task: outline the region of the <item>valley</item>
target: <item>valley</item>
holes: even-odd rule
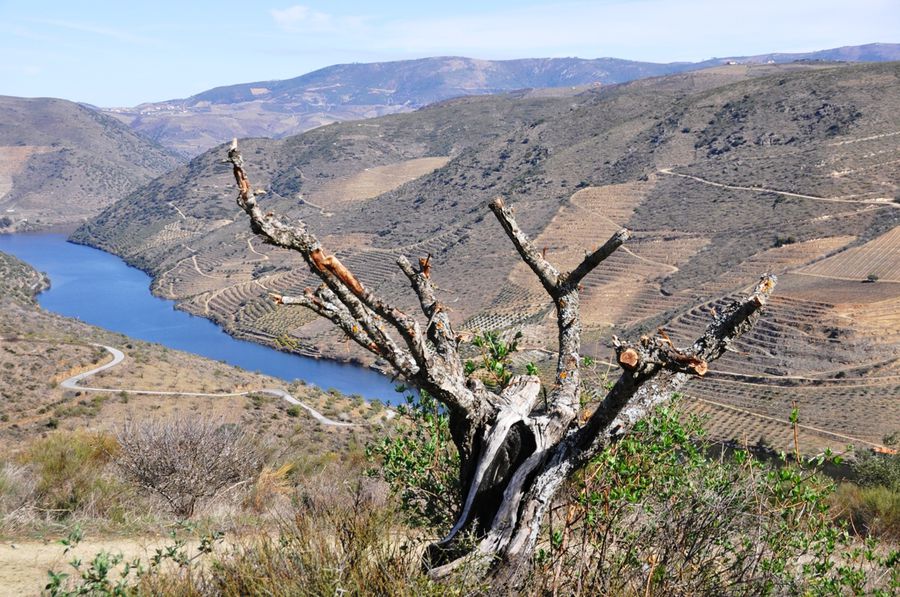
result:
[[[300,428],[311,443],[306,447],[312,455],[344,450],[350,437],[363,432],[387,411],[371,410],[365,402],[297,383],[289,384],[284,381],[94,327],[77,320],[47,312],[36,305],[33,296],[50,285],[46,277],[14,257],[0,251],[0,288],[5,299],[0,310],[0,396],[0,445],[10,457],[19,453],[28,442],[53,430],[112,432],[129,420],[184,416],[190,413],[213,412],[225,422],[240,423],[257,433],[279,439],[295,435]],[[12,529],[0,526],[0,534],[8,534]],[[289,414],[292,404],[301,410]],[[360,426],[348,426],[350,420]]]
[[[768,270],[781,276],[768,316],[706,378],[692,381],[685,393],[689,409],[707,416],[714,437],[786,450],[794,443],[789,417],[794,402],[800,411],[800,447],[809,452],[855,444],[874,447],[900,426],[898,367],[900,353],[898,225],[898,63],[865,65],[732,65],[572,93],[528,93],[454,99],[415,112],[327,126],[287,139],[241,141],[253,185],[267,189],[263,208],[301,218],[344,263],[383,297],[411,309],[413,299],[393,261],[401,253],[414,260],[432,254],[434,276],[458,328],[468,332],[520,330],[524,336],[518,362],[546,363],[554,323],[537,281],[516,259],[485,206],[497,194],[515,206],[518,222],[564,268],[623,225],[634,231],[634,238],[585,281],[584,313],[588,354],[606,360],[612,335],[636,337],[663,327],[676,344],[696,335],[713,311]],[[284,252],[258,243],[234,207],[231,173],[219,164],[225,151],[218,147],[143,188],[81,228],[74,238],[118,254],[154,276],[154,293],[177,300],[189,312],[210,317],[238,337],[291,346],[300,353],[372,362],[323,321],[298,307],[274,307],[267,293],[297,294],[313,282],[305,267]]]

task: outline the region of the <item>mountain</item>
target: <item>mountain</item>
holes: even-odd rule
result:
[[[177,165],[179,161],[171,152],[139,135],[115,119],[96,111],[65,100],[40,98],[34,99],[0,96],[0,231],[71,225],[85,220],[130,192]]]
[[[567,87],[617,83],[737,62],[743,64],[785,63],[801,60],[883,61],[900,59],[900,44],[872,44],[800,54],[772,54],[745,57],[717,58],[696,63],[682,62],[664,64],[608,58],[589,59],[561,58],[494,61],[457,57],[442,57],[368,64],[357,63],[332,66],[288,80],[254,82],[215,88],[187,98],[106,111],[142,134],[186,155],[193,156],[233,136],[283,137],[331,122],[351,120],[413,110],[430,103],[464,95],[492,94],[527,88]]]
[[[522,360],[542,364],[553,345],[554,325],[547,300],[533,275],[517,258],[485,203],[501,194],[514,206],[520,224],[563,270],[624,224],[635,237],[586,280],[583,307],[587,352],[605,358],[612,334],[634,338],[663,326],[676,344],[688,342],[729,297],[753,284],[765,270],[782,278],[765,319],[704,379],[691,383],[686,392],[690,409],[709,416],[716,436],[788,448],[793,440],[789,419],[792,401],[800,407],[803,449],[874,444],[900,427],[900,207],[897,168],[900,128],[900,63],[850,65],[810,62],[753,66],[731,65],[602,87],[567,96],[527,93],[458,98],[409,113],[323,127],[281,140],[260,139],[241,142],[253,185],[267,189],[264,208],[301,218],[369,287],[415,313],[415,300],[393,262],[399,252],[415,259],[431,253],[434,278],[460,330],[521,330]],[[316,283],[296,257],[259,243],[234,205],[234,181],[218,147],[130,195],[81,228],[74,239],[110,250],[154,275],[154,292],[180,301],[181,308],[216,320],[233,334],[325,356],[372,362],[326,323],[300,308],[274,308],[266,292],[297,293]]]

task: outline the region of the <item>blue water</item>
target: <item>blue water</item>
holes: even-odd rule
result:
[[[234,339],[209,320],[176,310],[174,301],[154,297],[149,291],[151,280],[144,272],[126,265],[120,258],[96,249],[70,243],[61,234],[17,234],[0,236],[0,251],[13,255],[50,276],[51,288],[38,296],[38,302],[44,309],[139,339],[156,343],[290,381],[299,379],[324,389],[334,388],[345,394],[358,394],[367,399],[379,399],[385,402],[396,402],[399,396],[388,378],[366,368],[289,354],[251,342]]]

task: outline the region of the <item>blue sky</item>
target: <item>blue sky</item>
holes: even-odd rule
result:
[[[105,106],[130,106],[143,102],[185,97],[218,85],[293,77],[331,64],[405,59],[437,55],[459,55],[492,59],[559,56],[614,57],[663,62],[760,53],[805,51],[874,42],[900,42],[900,0],[761,0],[739,2],[724,0],[469,1],[433,2],[373,2],[185,0],[148,2],[0,0],[0,94],[23,96],[53,96]]]

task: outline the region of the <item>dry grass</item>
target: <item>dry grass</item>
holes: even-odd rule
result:
[[[328,182],[308,198],[309,201],[328,209],[336,203],[353,202],[374,198],[401,185],[427,174],[443,166],[451,159],[447,156],[412,159],[393,164],[368,168],[363,171],[344,178]]]

